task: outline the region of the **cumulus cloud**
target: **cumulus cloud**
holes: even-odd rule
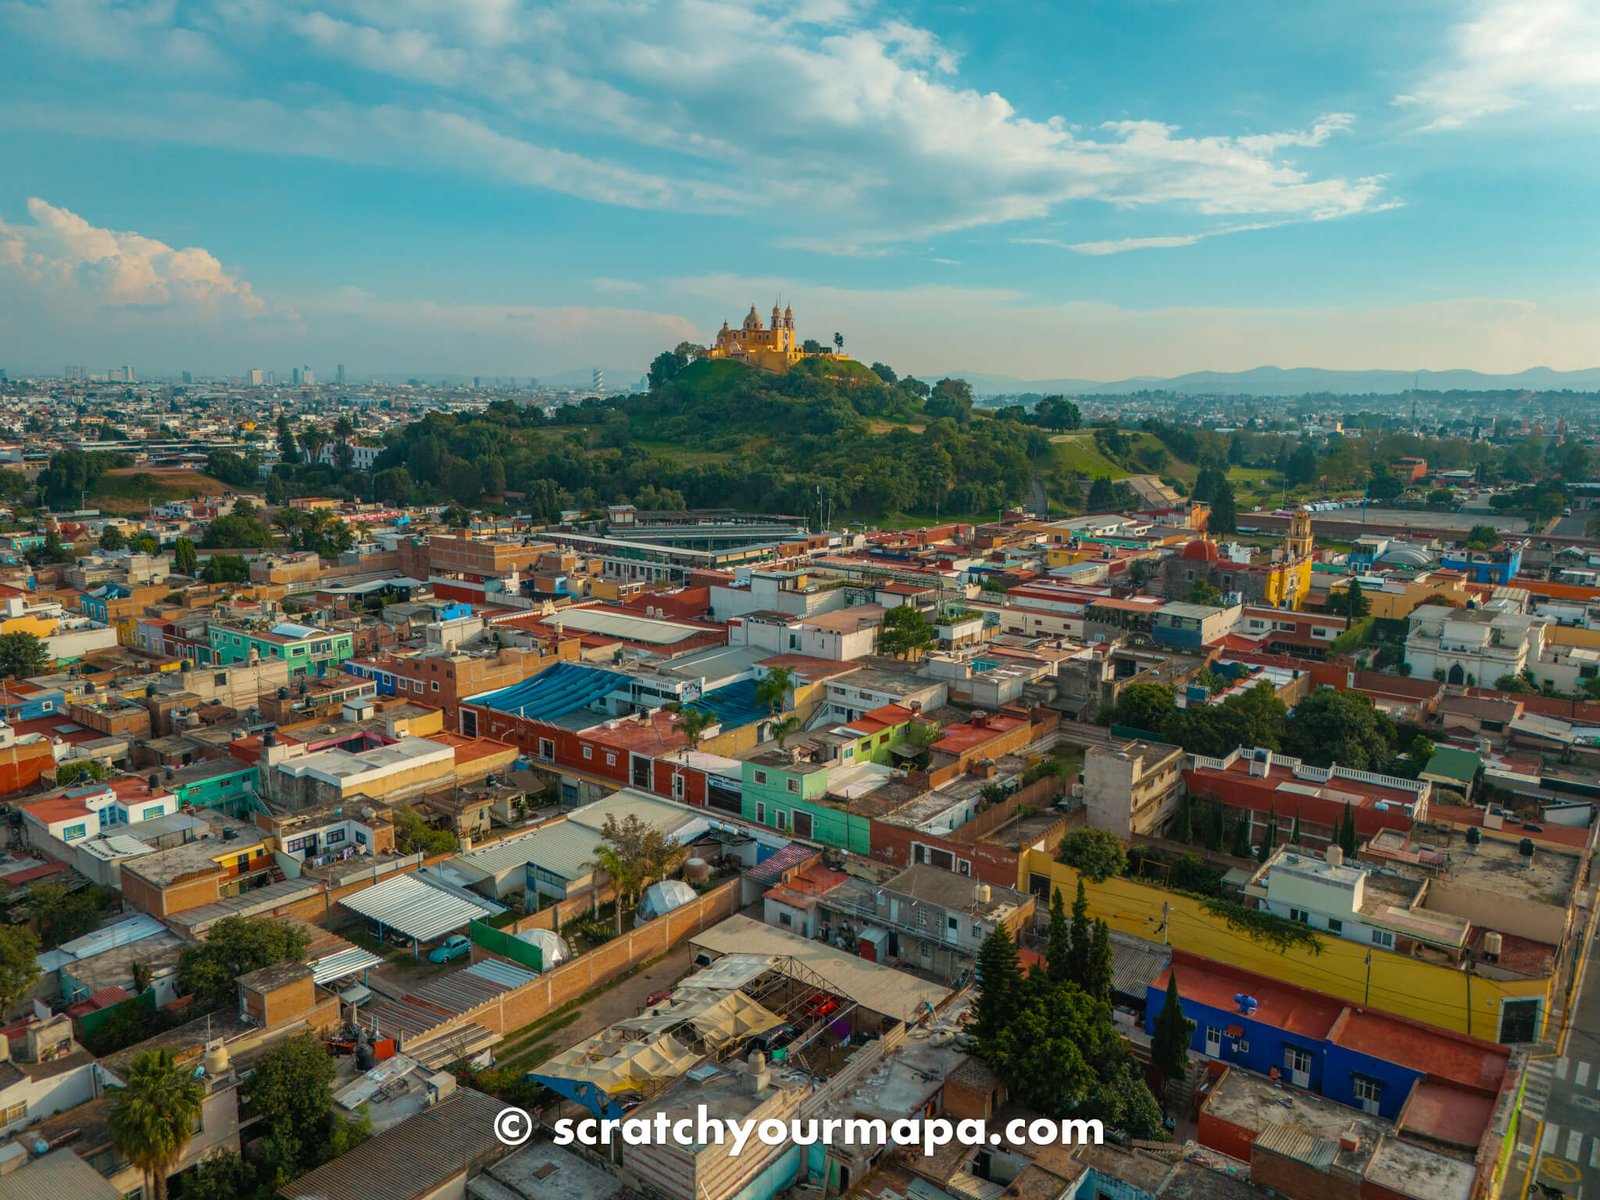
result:
[[[1395,99],[1399,105],[1416,107],[1427,115],[1429,130],[1457,128],[1488,117],[1530,107],[1543,114],[1594,109],[1600,102],[1600,9],[1585,0],[1480,0],[1472,17],[1452,28],[1447,38],[1449,53],[1412,91]]]
[[[1209,216],[1320,219],[1369,211],[1383,202],[1382,179],[1314,171],[1306,164],[1352,123],[1348,114],[1305,114],[1306,123],[1275,130],[1186,130],[1153,120],[1105,120],[1097,112],[1025,113],[987,81],[966,76],[959,58],[928,29],[844,0],[671,0],[646,7],[624,0],[503,1],[465,5],[456,0],[286,0],[272,5],[240,0],[185,18],[185,9],[151,2],[146,9],[235,61],[242,74],[226,95],[172,97],[195,86],[193,76],[175,71],[162,81],[160,60],[140,64],[168,89],[144,88],[94,121],[119,133],[425,169],[446,169],[615,204],[768,219],[773,241],[808,249],[867,255],[946,233],[1045,217],[1074,202],[1133,208],[1165,206]],[[0,116],[30,126],[83,120],[50,103],[11,104]],[[249,75],[245,69],[267,39],[301,70]],[[109,0],[73,0],[76,21],[115,20]]]
[[[100,228],[70,211],[34,197],[26,205],[33,224],[13,225],[0,221],[0,278],[51,306],[88,311],[103,309],[171,310],[187,319],[229,316],[252,318],[266,316],[269,310],[248,282],[226,270],[214,254],[197,247],[178,249],[142,234]]]

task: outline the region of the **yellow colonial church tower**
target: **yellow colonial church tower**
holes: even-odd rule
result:
[[[733,329],[725,321],[707,355],[712,359],[730,359],[779,374],[787,371],[796,363],[807,356],[796,337],[792,307],[781,310],[776,303],[772,311],[770,327],[763,325],[754,304],[739,328]],[[843,357],[830,354],[817,357]]]

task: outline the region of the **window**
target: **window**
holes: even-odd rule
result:
[[[1382,1085],[1380,1081],[1359,1075],[1353,1075],[1353,1097],[1356,1104],[1370,1112],[1375,1111],[1381,1100]]]
[[[1371,941],[1373,945],[1388,949],[1392,949],[1394,945],[1394,934],[1390,931],[1374,929],[1371,933]]]
[[[800,793],[800,785],[799,780],[790,777],[786,782],[787,791],[796,794]]]
[[[141,821],[148,821],[160,817],[164,811],[164,806],[160,804],[156,804],[144,808],[141,812]]]
[[[1309,912],[1298,908],[1290,907],[1289,920],[1303,924],[1309,924]]]
[[[437,692],[439,689],[439,684],[436,680],[430,682],[430,687],[432,691]]]
[[[327,832],[323,837],[327,845],[333,845],[346,841],[346,830],[342,828],[337,828]]]
[[[62,832],[62,841],[70,841],[80,839],[85,837],[87,833],[87,828],[86,823],[79,823],[64,828]]]
[[[214,682],[215,686],[225,686],[227,682],[227,674],[224,672],[220,672],[215,674]]]
[[[777,810],[775,813],[775,826],[780,830],[786,830],[788,826],[788,810]]]
[[[554,757],[554,749],[553,740],[546,738],[539,738],[537,744],[537,757],[545,761],[551,761]]]
[[[793,923],[792,915],[786,911],[780,910],[778,913],[778,923],[780,927],[787,928],[792,927]]]
[[[757,802],[755,809],[755,819],[758,824],[766,824],[765,805],[761,802]]]
[[[27,1106],[26,1102],[6,1106],[0,1113],[0,1126],[6,1126],[25,1119],[27,1112]]]
[[[469,710],[461,710],[460,719],[461,730],[464,736],[473,737],[478,737],[478,720],[477,713]]]
[[[1342,921],[1334,918],[1327,919],[1327,931],[1334,934],[1342,934]]]
[[[582,756],[584,760],[591,760],[593,756],[593,747],[585,744],[582,748]]]
[[[614,767],[616,764],[616,754],[613,752],[608,752],[605,756],[605,765]]]
[[[1310,1052],[1303,1048],[1287,1044],[1284,1051],[1284,1062],[1286,1067],[1290,1072],[1304,1074],[1309,1073],[1312,1065],[1312,1057]]]
[[[754,773],[754,782],[759,785],[763,785],[767,783],[767,772],[757,769]]]

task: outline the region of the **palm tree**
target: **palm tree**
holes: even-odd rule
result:
[[[299,440],[306,453],[308,462],[314,464],[318,462],[322,451],[329,443],[328,435],[323,431],[314,427],[309,427],[301,433]]]
[[[697,750],[706,730],[717,722],[717,718],[711,713],[692,707],[685,707],[680,710],[680,728],[687,740],[690,750]]]
[[[127,1068],[125,1086],[115,1090],[108,1125],[113,1148],[145,1173],[145,1194],[156,1200],[166,1199],[168,1175],[181,1159],[201,1117],[205,1088],[188,1069],[179,1066],[168,1048],[139,1054]]]
[[[801,727],[801,720],[797,715],[791,714],[773,723],[770,730],[771,736],[778,742],[780,749],[784,747],[787,738],[800,731]]]
[[[790,690],[795,686],[796,680],[793,670],[779,667],[769,670],[756,689],[756,698],[759,703],[764,703],[768,706],[770,714],[776,716],[782,707]]]
[[[615,894],[615,911],[616,933],[619,937],[622,933],[622,912],[626,902],[633,902],[642,889],[644,873],[640,864],[627,855],[618,847],[602,841],[595,846],[593,865],[603,871],[610,877]],[[598,891],[597,885],[592,893],[597,903]]]

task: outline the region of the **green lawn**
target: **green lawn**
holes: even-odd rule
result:
[[[1130,472],[1105,455],[1098,446],[1091,433],[1070,433],[1052,436],[1051,440],[1055,447],[1055,457],[1060,468],[1092,480],[1104,476],[1113,479],[1127,478]]]

